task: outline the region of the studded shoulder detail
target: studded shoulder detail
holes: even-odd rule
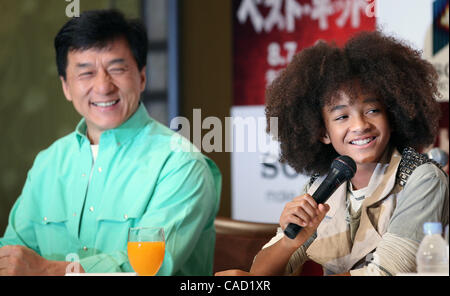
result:
[[[413,172],[416,168],[423,164],[427,163],[431,163],[435,165],[442,170],[442,166],[434,160],[430,159],[424,154],[419,153],[410,147],[406,147],[402,152],[402,158],[397,172],[396,181],[400,186],[404,187],[409,177]]]

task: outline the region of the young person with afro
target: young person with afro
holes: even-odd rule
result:
[[[299,53],[267,90],[266,117],[278,117],[278,139],[281,146],[281,161],[286,162],[298,172],[312,176],[301,195],[286,204],[279,220],[281,228],[256,256],[250,271],[230,270],[220,272],[215,275],[297,275],[305,261],[312,260],[322,265],[325,275],[393,275],[416,271],[416,253],[423,236],[422,223],[432,221],[448,225],[448,177],[441,167],[419,152],[435,142],[441,110],[436,100],[440,96],[437,86],[438,75],[431,64],[421,58],[421,53],[393,38],[376,31],[359,33],[341,47],[321,41]],[[342,184],[331,196],[325,204],[317,204],[311,196],[325,178],[332,162],[339,155],[348,155],[356,162],[357,172],[351,180]],[[304,227],[294,240],[289,238],[282,233],[290,222]],[[275,128],[268,125],[268,132]]]

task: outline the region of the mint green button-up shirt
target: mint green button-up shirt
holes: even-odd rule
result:
[[[6,245],[23,245],[32,249],[48,260],[69,261],[78,257],[85,272],[132,272],[127,255],[127,236],[129,227],[148,226],[164,227],[166,239],[166,249],[164,261],[158,275],[210,275],[212,271],[215,240],[214,220],[218,210],[221,185],[221,174],[214,162],[200,153],[188,142],[166,127],[150,118],[144,106],[140,104],[138,110],[123,124],[117,128],[103,132],[100,138],[98,155],[94,165],[89,141],[86,136],[86,124],[84,119],[77,125],[76,131],[58,140],[45,150],[40,152],[27,176],[23,191],[10,212],[9,221],[4,237],[0,238],[0,247]]]

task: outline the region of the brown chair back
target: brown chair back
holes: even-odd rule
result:
[[[216,241],[214,261],[214,273],[220,271],[231,269],[239,269],[249,271],[254,258],[259,251],[276,233],[278,225],[274,224],[250,222],[234,220],[223,217],[217,217],[215,221],[216,233]]]

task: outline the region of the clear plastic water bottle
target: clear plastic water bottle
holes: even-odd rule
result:
[[[442,227],[441,223],[432,222],[424,223],[423,228],[425,235],[419,247],[418,252],[416,257],[418,273],[432,273],[447,274],[448,276],[449,270],[449,260],[445,241],[442,236]]]
[[[449,257],[449,226],[448,224],[445,228],[445,239],[447,251],[447,257]]]

